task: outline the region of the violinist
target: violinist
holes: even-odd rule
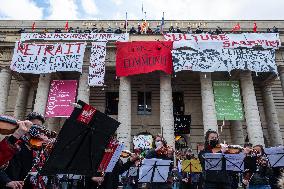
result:
[[[173,152],[174,154],[173,148],[169,147],[164,139],[161,135],[158,135],[154,137],[154,140],[153,149],[152,149],[147,153],[145,158],[148,159],[154,158],[166,160],[173,160]],[[152,189],[168,189],[172,188],[170,183],[151,183],[149,188]]]
[[[28,174],[32,167],[34,162],[33,162],[36,158],[40,151],[39,149],[33,147],[30,143],[30,138],[35,138],[42,139],[43,142],[49,142],[47,137],[45,133],[41,132],[44,127],[43,125],[45,121],[44,116],[36,112],[32,112],[27,116],[27,120],[33,123],[33,125],[29,130],[29,132],[24,135],[20,138],[20,142],[19,144],[21,151],[14,156],[11,160],[8,166],[5,170],[0,173],[0,180],[4,181],[2,188],[6,187],[9,188],[34,188],[31,183],[29,178],[25,180],[25,183],[22,183]],[[22,185],[12,185],[16,182]]]
[[[0,166],[1,166],[11,159],[20,149],[18,145],[16,144],[19,139],[26,133],[27,133],[32,125],[33,124],[29,121],[19,121],[17,122],[18,128],[14,133],[8,137],[7,137],[0,142]]]
[[[217,131],[212,130],[208,130],[205,135],[205,139],[204,150],[200,151],[199,155],[199,159],[203,170],[202,175],[204,182],[204,189],[231,189],[231,177],[229,173],[230,172],[225,170],[217,171],[209,170],[205,170],[205,163],[204,154],[207,153],[214,153],[214,149],[218,146],[220,145],[219,142],[219,136],[217,132]],[[221,146],[220,150],[216,152],[221,153],[226,151],[226,147]],[[222,162],[224,166],[226,162]]]

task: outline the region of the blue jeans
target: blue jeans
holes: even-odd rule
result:
[[[248,189],[271,189],[270,185],[249,185]]]

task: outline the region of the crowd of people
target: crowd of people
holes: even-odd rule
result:
[[[69,175],[57,175],[52,177],[42,176],[39,172],[48,157],[49,148],[54,144],[56,136],[54,132],[47,130],[44,125],[45,119],[42,115],[35,112],[28,114],[26,121],[17,121],[18,127],[13,134],[3,139],[0,143],[0,188],[22,189],[53,188],[67,188],[90,189],[94,188],[109,189],[116,189],[120,187],[127,189],[145,188],[154,189],[168,189],[172,188],[187,189],[236,189],[241,187],[245,189],[272,189],[281,188],[281,168],[275,168],[271,167],[264,152],[263,146],[259,145],[252,146],[250,143],[246,143],[244,147],[237,146],[236,149],[245,154],[244,165],[244,171],[235,172],[226,170],[224,165],[226,160],[222,159],[222,170],[206,170],[205,165],[206,160],[205,153],[220,153],[225,154],[228,152],[229,146],[225,144],[220,144],[219,136],[217,132],[212,130],[208,130],[205,135],[204,149],[196,157],[191,149],[186,149],[179,151],[174,151],[173,147],[168,146],[163,136],[159,135],[154,137],[153,148],[148,150],[142,156],[142,153],[131,153],[127,159],[119,159],[112,172],[107,173],[103,175],[99,174],[88,177],[81,176],[77,179],[69,178]],[[157,183],[139,183],[139,173],[133,176],[123,174],[132,167],[141,167],[141,159],[155,159],[170,160],[172,163],[168,175],[167,182]],[[199,160],[202,168],[202,172],[196,172],[186,171],[181,167],[181,162],[185,160],[194,160]],[[33,143],[32,139],[40,139],[41,144]]]

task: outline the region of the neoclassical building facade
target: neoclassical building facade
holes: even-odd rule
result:
[[[223,72],[204,73],[196,72],[179,72],[173,76],[166,75],[161,72],[155,72],[148,74],[117,78],[115,72],[115,62],[116,48],[113,42],[107,43],[105,86],[101,87],[88,87],[88,72],[90,49],[88,45],[85,53],[82,73],[70,72],[58,72],[50,74],[22,74],[11,71],[9,67],[12,59],[15,42],[20,39],[19,29],[24,28],[30,33],[33,21],[1,21],[0,22],[0,85],[1,89],[0,96],[0,114],[12,115],[19,119],[23,119],[31,110],[44,114],[51,80],[56,79],[71,79],[78,80],[77,98],[89,103],[101,111],[118,120],[121,124],[117,131],[118,138],[130,149],[132,137],[142,132],[148,132],[154,135],[161,132],[170,145],[174,145],[173,112],[180,111],[187,115],[191,115],[191,125],[190,134],[184,135],[188,145],[196,151],[198,143],[204,143],[204,132],[209,129],[218,130],[222,139],[231,144],[243,144],[247,137],[252,144],[261,144],[269,146],[283,145],[284,127],[284,52],[282,47],[276,51],[276,60],[279,76],[268,73],[255,73],[248,71],[235,70],[231,74]],[[217,80],[236,80],[240,81],[241,92],[245,119],[241,121],[226,121],[221,130],[222,121],[217,121],[212,82]],[[189,21],[169,20],[165,22],[165,32],[170,26],[179,27],[185,31],[189,25],[194,31],[199,25],[204,31],[213,30],[218,26],[228,33],[236,23],[240,23],[243,32],[251,32],[253,27],[253,21]],[[111,28],[123,27],[124,21],[105,20],[101,21],[69,21],[69,26],[75,28],[79,27],[83,30],[94,26],[107,28],[110,24]],[[41,32],[46,28],[50,33],[59,28],[64,28],[65,21],[50,21],[36,21],[36,32]],[[284,21],[272,21],[257,21],[259,32],[266,32],[266,29],[275,26],[280,30],[280,40],[284,42]],[[145,41],[164,40],[162,35],[130,35],[130,41]],[[66,118],[48,118],[46,124],[48,128],[58,132],[63,124]],[[149,21],[150,27],[155,28],[160,21]],[[133,25],[137,26],[138,21],[129,21],[129,27]]]

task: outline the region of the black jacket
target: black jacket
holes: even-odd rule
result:
[[[8,167],[4,171],[0,173],[0,180],[1,188],[5,188],[4,187],[8,182],[13,181],[23,181],[28,174],[29,171],[31,170],[32,166],[33,155],[31,150],[29,150],[25,144],[22,144],[21,147],[21,151],[16,154],[9,163]],[[32,187],[31,186],[28,181],[30,180],[28,179],[27,178],[24,187],[24,189],[28,189]]]
[[[203,172],[202,173],[203,180],[206,182],[222,183],[226,183],[229,185],[231,185],[232,180],[231,178],[230,171],[226,171],[225,168],[225,159],[223,159],[222,164],[222,169],[221,171],[209,170],[205,170],[205,163],[204,154],[207,153],[212,153],[212,150],[205,149],[205,150],[200,151],[199,155],[198,155],[202,168]]]
[[[119,160],[116,164],[112,172],[108,173],[105,174],[103,183],[102,184],[100,187],[102,189],[117,189],[119,184],[119,175],[121,174],[130,168],[134,163],[130,161],[127,161],[127,162],[123,164],[123,163],[119,158]],[[91,180],[91,178],[86,178],[86,182],[82,189],[95,189],[98,187],[97,183]]]

